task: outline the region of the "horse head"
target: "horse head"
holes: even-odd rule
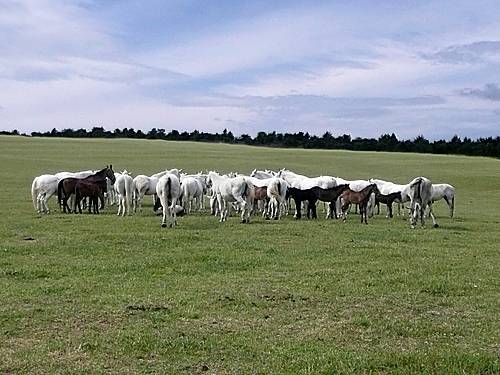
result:
[[[371,191],[377,195],[378,194],[380,194],[380,192],[378,188],[377,184],[373,183],[369,186],[373,187],[371,189]]]
[[[112,165],[110,165],[106,167],[105,172],[105,177],[106,177],[114,184],[116,180],[114,170],[113,172]]]

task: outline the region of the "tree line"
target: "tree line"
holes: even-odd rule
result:
[[[225,129],[222,133],[209,133],[196,130],[192,132],[172,130],[167,133],[165,129],[152,129],[147,132],[130,128],[116,129],[112,131],[106,130],[102,127],[93,127],[90,131],[83,129],[67,129],[59,130],[55,129],[45,132],[32,132],[30,136],[37,137],[99,138],[122,138],[151,139],[238,144],[261,146],[291,148],[322,149],[339,149],[359,151],[413,152],[418,153],[449,154],[456,154],[476,156],[500,157],[500,136],[474,139],[466,137],[462,138],[455,136],[449,140],[441,140],[429,141],[421,135],[411,140],[399,140],[395,134],[384,134],[377,138],[353,138],[347,134],[335,136],[328,131],[321,136],[311,135],[307,132],[287,133],[267,132],[259,132],[255,137],[245,134],[234,136],[232,132]],[[0,134],[17,135],[26,135],[15,130],[10,132],[0,130]]]

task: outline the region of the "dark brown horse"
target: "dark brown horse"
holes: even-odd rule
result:
[[[327,218],[333,218],[337,219],[337,213],[335,205],[339,197],[343,192],[349,188],[349,184],[343,184],[331,188],[325,189],[318,187],[312,188],[318,199],[323,202],[327,202],[329,205],[329,210]]]
[[[107,191],[106,182],[106,178],[109,178],[114,185],[115,179],[114,172],[111,164],[105,168],[92,175],[87,177],[83,179],[73,178],[66,178],[59,181],[58,186],[58,200],[60,207],[62,206],[64,212],[70,213],[71,211],[70,207],[68,206],[67,202],[70,197],[75,191],[75,187],[77,182],[82,180],[90,182],[97,182],[104,185],[103,193]]]
[[[377,194],[379,191],[376,184],[371,184],[362,190],[358,192],[356,192],[350,189],[345,190],[340,196],[342,203],[342,209],[343,221],[347,220],[346,219],[346,214],[349,207],[351,203],[358,204],[361,218],[361,223],[365,222],[367,225],[367,207],[370,196],[373,193]]]
[[[90,214],[92,208],[94,214],[99,214],[99,200],[104,208],[104,191],[107,183],[98,182],[94,182],[82,180],[78,180],[75,185],[75,190],[74,213],[77,213],[77,207],[81,215],[82,209],[80,203],[82,199],[88,197],[89,201],[88,209]]]

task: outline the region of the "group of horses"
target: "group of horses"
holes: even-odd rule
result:
[[[433,184],[426,177],[418,177],[404,185],[378,179],[360,180],[346,180],[339,177],[326,176],[310,177],[284,169],[277,172],[253,170],[249,176],[235,173],[222,174],[212,171],[206,173],[186,174],[177,169],[166,170],[149,176],[140,174],[134,178],[126,171],[115,173],[110,165],[98,171],[62,172],[52,175],[47,174],[36,177],[32,184],[32,198],[35,209],[40,213],[49,213],[48,200],[57,193],[58,203],[64,212],[82,213],[81,201],[88,202],[89,213],[99,214],[99,209],[104,207],[105,203],[118,205],[118,214],[123,216],[137,210],[142,211],[142,201],[147,194],[153,196],[154,210],[162,209],[162,227],[177,225],[177,214],[188,214],[193,210],[204,209],[205,196],[209,196],[211,213],[219,217],[221,222],[226,221],[231,207],[239,212],[242,223],[249,223],[252,212],[260,212],[268,219],[279,220],[283,214],[287,214],[291,207],[291,199],[295,204],[295,218],[300,219],[304,209],[308,218],[317,218],[316,206],[318,201],[324,202],[327,209],[326,218],[342,218],[345,222],[350,206],[354,204],[359,211],[362,223],[368,224],[368,218],[381,203],[387,205],[387,217],[393,217],[393,203],[398,204],[398,213],[401,214],[401,206],[408,202],[411,227],[415,227],[419,219],[422,225],[427,214],[432,218],[434,226],[438,226],[432,207],[432,203],[443,198],[449,206],[451,218],[453,217],[455,201],[455,188],[448,184]],[[67,203],[72,199],[72,209]]]

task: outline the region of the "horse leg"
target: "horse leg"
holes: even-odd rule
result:
[[[394,203],[390,202],[387,205],[387,207],[389,218],[393,218],[392,204]]]
[[[310,205],[312,219],[317,219],[317,212],[316,201],[309,201],[309,205]]]
[[[450,212],[450,216],[452,219],[453,215],[453,207],[452,203],[448,198],[446,195],[443,197],[449,208]]]
[[[451,198],[450,215],[451,218],[453,218],[454,214],[455,199],[454,194]]]
[[[301,211],[302,201],[298,199],[294,199],[295,204],[296,208],[295,219],[297,220],[301,219]]]
[[[432,208],[432,204],[430,204],[428,205],[429,209],[429,215],[430,215],[433,222],[433,224],[434,228],[440,227],[439,226],[439,225],[436,220],[435,216],[434,216]]]
[[[242,197],[238,197],[236,200],[236,203],[240,205],[238,206],[241,207],[241,223],[245,223],[247,222],[247,218],[246,216],[247,210],[249,211],[248,216],[250,215],[251,208],[247,203]]]
[[[341,206],[341,211],[344,223],[346,221],[346,217],[347,211],[349,208],[351,203],[347,202],[345,203]]]
[[[219,193],[216,198],[217,198],[217,204],[219,208],[220,222],[221,222],[225,221],[226,217],[226,211],[227,207],[225,206],[228,206],[225,201]]]

